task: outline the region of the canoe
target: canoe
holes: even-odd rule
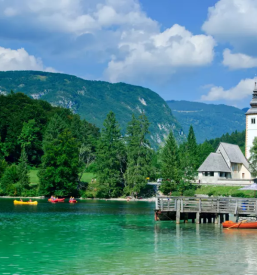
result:
[[[77,201],[75,200],[69,200],[69,203],[77,203]]]
[[[257,221],[251,222],[246,221],[238,222],[237,223],[232,221],[226,221],[222,224],[223,226],[223,228],[236,229],[257,229]]]
[[[26,202],[14,200],[14,204],[27,205],[36,205],[39,203],[36,201],[30,202],[26,201]]]
[[[64,202],[65,200],[65,198],[63,198],[52,200],[51,198],[47,200],[50,202]]]

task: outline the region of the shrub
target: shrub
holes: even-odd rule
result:
[[[183,193],[183,196],[191,197],[195,196],[195,190],[193,189],[187,189],[189,190],[185,190]]]
[[[209,192],[208,193],[209,198],[210,197],[214,195],[214,191],[213,190]]]
[[[175,191],[171,193],[171,196],[178,197],[176,196],[181,196],[181,193],[179,191]]]

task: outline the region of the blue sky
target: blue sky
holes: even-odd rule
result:
[[[0,70],[40,70],[73,74],[86,79],[103,80],[113,82],[124,82],[147,87],[158,93],[166,100],[188,100],[219,104],[222,103],[236,106],[240,108],[249,105],[257,71],[257,0],[179,0],[66,0],[0,0]]]

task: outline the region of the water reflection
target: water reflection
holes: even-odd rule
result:
[[[13,207],[12,201],[0,200],[0,274],[6,273],[15,274],[111,274],[242,274],[257,274],[256,261],[257,249],[255,245],[257,238],[257,231],[249,230],[223,230],[220,226],[212,224],[195,224],[189,223],[177,225],[173,222],[155,222],[153,212],[154,204],[141,202],[137,203],[94,201],[81,202],[77,205],[61,204],[52,205],[44,201],[38,204],[37,209]]]

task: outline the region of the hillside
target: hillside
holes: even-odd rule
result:
[[[162,142],[169,132],[172,129],[177,140],[184,140],[184,135],[180,125],[172,114],[170,109],[164,100],[157,93],[145,88],[121,83],[113,84],[101,81],[89,81],[71,75],[32,71],[10,71],[6,72],[0,72],[0,93],[6,94],[11,91],[24,93],[36,99],[46,100],[54,106],[59,106],[68,108],[79,115],[100,128],[109,111],[113,111],[116,115],[123,133],[125,133],[126,125],[131,119],[132,113],[138,115],[143,112],[145,112],[150,122],[150,136],[151,144],[155,147]]]
[[[231,106],[223,105],[206,104],[202,103],[185,101],[176,101],[172,100],[166,102],[171,109],[173,114],[181,125],[187,135],[190,125],[193,125],[198,144],[199,143],[203,143],[207,138],[208,140],[220,137],[224,134],[229,133],[229,134],[235,131],[241,131],[245,130],[245,112],[237,108]]]

